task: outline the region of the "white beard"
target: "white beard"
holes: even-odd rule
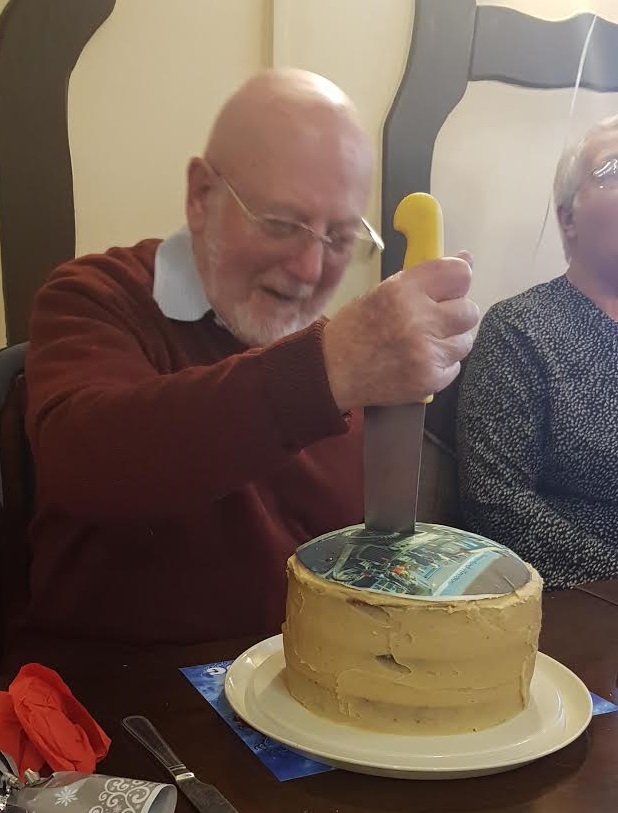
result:
[[[216,234],[211,233],[207,242],[207,260],[209,272],[208,284],[206,288],[207,297],[220,323],[233,335],[240,341],[250,347],[261,346],[266,346],[275,342],[310,325],[316,319],[308,315],[297,315],[291,318],[272,319],[267,321],[257,319],[252,315],[250,306],[245,303],[240,303],[233,306],[232,313],[225,320],[218,314],[218,304],[224,296],[220,270],[220,244]]]
[[[233,323],[228,328],[239,340],[250,346],[265,346],[273,343],[308,326],[313,320],[297,316],[287,320],[277,319],[266,321],[260,321],[254,318],[245,305],[238,305],[234,308]]]

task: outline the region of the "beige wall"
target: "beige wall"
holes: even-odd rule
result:
[[[188,157],[201,149],[215,111],[227,94],[259,66],[292,64],[323,72],[351,94],[374,141],[378,171],[368,217],[379,224],[380,153],[382,126],[405,66],[413,21],[413,0],[180,0],[117,0],[113,13],[87,45],[72,74],[69,89],[69,135],[73,161],[78,253],[134,242],[144,236],[169,234],[183,220],[184,168]],[[589,122],[618,106],[618,99],[580,92],[574,121],[567,127],[570,91],[533,91],[492,83],[474,83],[449,118],[437,139],[431,187],[444,207],[448,250],[468,246],[476,253],[475,294],[484,308],[495,300],[536,281],[561,272],[559,244],[552,216],[535,259],[533,250],[548,201],[553,164],[566,136],[580,132]],[[537,16],[558,18],[589,9],[618,21],[618,0],[479,0],[479,4],[506,5]],[[351,269],[333,306],[377,283],[378,267]],[[0,306],[0,342],[5,327]],[[472,183],[477,191],[472,202],[469,193]]]

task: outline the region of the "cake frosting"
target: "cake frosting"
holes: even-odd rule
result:
[[[524,585],[502,595],[436,598],[389,594],[352,587],[314,575],[295,555],[288,561],[288,588],[286,620],[283,626],[286,683],[291,695],[313,712],[335,720],[377,731],[439,735],[472,732],[500,724],[527,707],[540,630],[542,582],[536,570],[526,565],[530,577]]]

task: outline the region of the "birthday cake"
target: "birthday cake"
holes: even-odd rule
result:
[[[415,535],[393,535],[388,546],[375,541],[362,525],[328,534],[301,547],[288,563],[288,589],[286,619],[283,629],[286,685],[294,698],[316,714],[376,731],[438,735],[473,732],[504,722],[527,708],[540,631],[542,582],[538,573],[507,549],[481,537],[441,526],[419,524]]]

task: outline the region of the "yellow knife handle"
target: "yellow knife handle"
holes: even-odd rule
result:
[[[444,255],[443,220],[441,208],[437,200],[427,193],[413,193],[402,199],[398,205],[394,215],[393,223],[395,230],[403,234],[406,239],[406,249],[403,267],[408,268],[427,260],[438,259]],[[430,403],[434,396],[430,395],[422,403]]]

